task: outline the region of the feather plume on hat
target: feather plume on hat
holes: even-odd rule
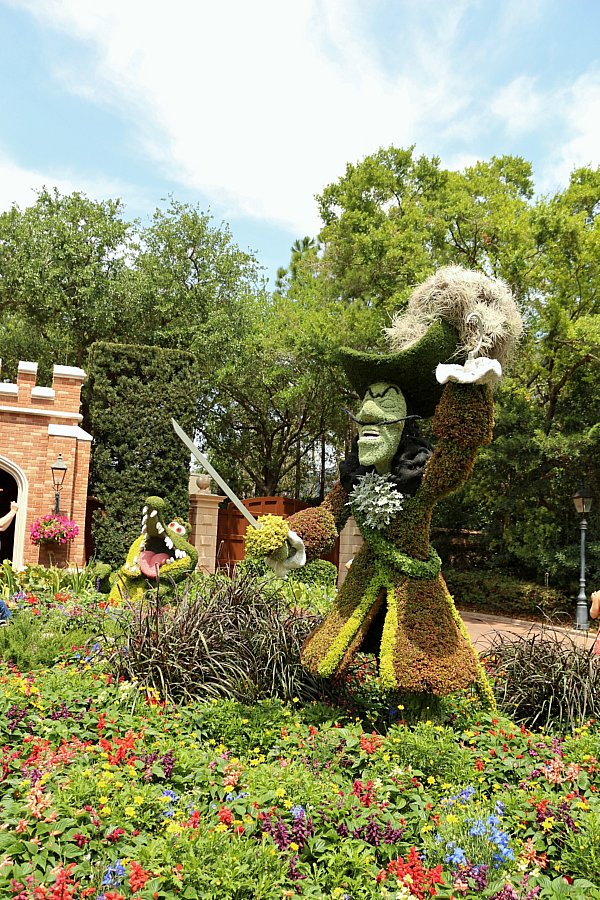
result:
[[[391,326],[384,329],[392,351],[403,351],[419,341],[434,322],[445,321],[457,331],[459,342],[457,347],[458,355],[465,355],[481,339],[480,352],[490,358],[499,360],[504,366],[522,335],[523,326],[521,315],[510,290],[504,281],[454,264],[438,270],[415,289],[409,299],[407,309],[394,315]],[[479,327],[472,314],[476,315],[481,323],[481,333]]]

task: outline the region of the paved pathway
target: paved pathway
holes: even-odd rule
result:
[[[483,651],[498,632],[520,636],[526,635],[533,629],[538,632],[550,628],[537,623],[511,618],[491,615],[470,610],[459,610],[471,638],[475,646],[479,651]],[[587,648],[591,647],[596,637],[596,630],[595,626],[588,632],[578,631],[570,627],[552,626],[550,630],[558,636],[563,635],[574,640],[578,643]]]

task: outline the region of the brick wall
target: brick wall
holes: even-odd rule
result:
[[[60,452],[68,467],[60,497],[60,511],[79,524],[80,534],[70,545],[56,550],[52,560],[55,564],[81,566],[85,564],[84,533],[91,441],[92,437],[81,428],[80,395],[85,373],[81,368],[54,365],[52,387],[37,387],[37,363],[21,361],[18,366],[17,384],[0,382],[0,468],[15,479],[18,489],[19,512],[16,516],[12,560],[17,565],[49,562],[47,551],[32,544],[29,539],[29,525],[39,516],[54,511],[54,494],[51,467]]]

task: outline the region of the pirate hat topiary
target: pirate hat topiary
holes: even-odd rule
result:
[[[370,384],[385,382],[397,385],[403,392],[413,412],[425,418],[433,415],[443,388],[436,380],[435,371],[438,363],[459,362],[465,357],[457,357],[458,334],[454,328],[446,322],[439,320],[430,325],[422,336],[404,349],[385,353],[371,352],[342,348],[339,356],[340,362],[353,388],[362,398]]]
[[[433,415],[442,390],[435,377],[436,366],[440,363],[464,361],[468,351],[475,343],[482,353],[505,364],[521,336],[523,326],[520,313],[508,286],[500,279],[453,265],[441,268],[414,289],[406,309],[394,315],[391,326],[385,329],[391,348],[387,353],[365,352],[343,349],[340,360],[353,387],[362,397],[370,384],[380,381],[396,384],[407,397],[415,413],[425,417]]]

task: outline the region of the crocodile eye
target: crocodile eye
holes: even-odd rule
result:
[[[169,529],[173,531],[179,535],[185,535],[186,531],[185,526],[180,523],[176,521],[172,521],[169,525]]]

